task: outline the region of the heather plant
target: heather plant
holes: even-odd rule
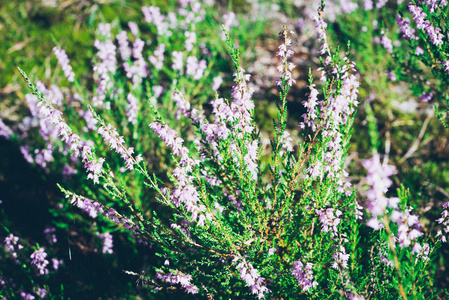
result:
[[[94,218],[101,217],[135,242],[150,246],[158,258],[146,270],[131,270],[122,266],[127,275],[136,276],[152,293],[169,293],[174,290],[205,297],[280,298],[421,299],[434,297],[431,261],[440,241],[445,241],[447,229],[434,239],[420,230],[419,218],[409,205],[411,196],[403,186],[396,197],[386,196],[396,169],[386,163],[382,164],[377,154],[362,163],[367,170],[366,213],[360,205],[345,167],[358,99],[359,81],[356,66],[345,53],[329,47],[322,4],[315,19],[320,45],[321,77],[317,81],[309,71],[308,96],[302,100],[304,113],[298,123],[301,133],[300,142],[295,145],[287,129],[287,96],[294,82],[290,31],[285,27],[279,34],[281,41],[277,54],[279,77],[276,81],[279,97],[269,151],[262,151],[252,91],[248,86],[250,77],[241,66],[240,55],[229,35],[224,30],[229,53],[234,66],[234,82],[228,99],[216,94],[206,111],[201,102],[193,102],[187,79],[198,74],[199,62],[195,73],[182,68],[181,54],[173,52],[172,68],[177,76],[172,91],[158,101],[151,83],[143,83],[141,56],[119,53],[127,59],[122,66],[129,79],[127,85],[112,81],[117,66],[108,26],[103,24],[99,28],[101,37],[96,43],[99,53],[95,66],[97,87],[83,115],[88,115],[88,126],[95,126],[95,141],[87,142],[77,128],[80,122],[68,122],[49,92],[32,83],[26,74],[20,70],[31,90],[36,113],[52,132],[62,154],[69,155],[83,165],[93,183],[87,191],[73,192],[60,184],[60,189],[72,203]],[[31,258],[38,271],[45,274],[45,256],[38,246]],[[110,232],[98,233],[103,242],[102,253],[112,253]],[[145,13],[164,35],[169,27],[155,21],[160,15],[154,9]],[[63,52],[55,48],[68,80],[74,79]],[[17,238],[10,236],[7,243],[11,254],[16,252]],[[143,146],[152,136],[144,131],[153,132],[166,146],[156,142]],[[157,170],[156,160],[175,165]],[[437,221],[447,227],[447,210]],[[182,124],[170,120],[171,110]],[[153,59],[156,70],[160,60],[155,53]],[[133,123],[135,113],[146,116]],[[123,125],[125,136],[118,134],[119,125]],[[179,79],[177,71],[186,73],[184,79]],[[127,43],[120,36],[119,48]],[[133,97],[147,100],[138,102]]]
[[[277,111],[268,148],[263,145],[262,121],[255,112],[256,104],[250,76],[244,71],[240,52],[228,33],[231,22],[225,22],[223,34],[234,68],[232,88],[224,82],[220,89],[221,74],[215,73],[213,64],[219,59],[211,43],[198,44],[201,23],[205,17],[199,2],[181,0],[179,14],[165,13],[155,6],[142,8],[148,27],[129,23],[130,34],[110,24],[99,25],[92,82],[84,87],[63,49],[57,45],[54,50],[63,73],[76,92],[65,94],[56,85],[48,88],[41,82],[34,83],[20,70],[33,93],[26,96],[33,117],[24,119],[16,131],[0,122],[0,134],[22,143],[24,157],[47,173],[60,172],[66,177],[58,186],[66,198],[51,209],[57,224],[44,230],[46,244],[26,241],[3,225],[5,268],[0,268],[1,297],[57,297],[65,291],[53,284],[61,260],[56,232],[69,231],[72,220],[80,237],[70,237],[64,261],[69,262],[81,238],[90,239],[85,251],[101,253],[123,272],[123,278],[132,286],[143,284],[138,293],[148,296],[177,295],[214,298],[273,298],[424,299],[441,297],[444,293],[434,289],[435,262],[440,246],[447,240],[449,202],[443,202],[441,215],[429,221],[438,229],[427,231],[413,195],[403,185],[394,194],[392,177],[399,171],[389,163],[389,154],[370,101],[360,100],[359,92],[365,93],[364,79],[369,69],[362,63],[362,69],[349,59],[351,49],[344,53],[329,40],[322,4],[314,18],[320,46],[320,66],[317,72],[310,70],[306,98],[292,93],[295,82],[292,45],[297,37],[286,26],[279,34],[281,43],[276,54],[278,78],[275,82],[278,90]],[[348,174],[349,150],[354,126],[359,101],[363,103],[367,116],[369,153],[361,164],[366,170],[359,184],[354,174]],[[129,243],[135,255],[152,256],[151,263],[137,266],[125,260],[118,261],[118,243]],[[302,104],[303,113],[292,131],[287,124],[292,114],[287,108],[289,96]],[[150,44],[144,37],[149,29],[155,35]],[[390,45],[385,37],[380,44],[388,54]],[[350,43],[358,54],[365,54],[356,43]],[[384,143],[386,155],[379,155]],[[362,187],[357,193],[352,183]],[[36,133],[42,138],[35,144]]]

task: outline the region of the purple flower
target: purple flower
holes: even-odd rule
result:
[[[157,70],[161,70],[163,66],[164,56],[165,48],[165,44],[159,44],[154,51],[152,55],[148,57],[149,60]]]
[[[116,129],[110,124],[107,125],[103,124],[98,130],[98,132],[109,145],[111,149],[115,150],[116,153],[120,154],[121,158],[125,161],[126,169],[130,170],[134,170],[134,165],[137,164],[143,160],[140,154],[134,158],[132,155],[134,152],[134,148],[130,147],[131,148],[126,148],[125,142],[123,137],[119,135]],[[99,165],[103,164],[104,158],[102,162],[98,161]]]
[[[442,203],[443,211],[441,214],[441,218],[440,218],[436,221],[443,226],[443,229],[438,230],[436,237],[437,235],[437,237],[441,236],[441,240],[443,243],[447,242],[447,239],[446,234],[449,234],[449,202]],[[443,233],[444,231],[444,235]]]
[[[171,36],[171,31],[168,30],[168,25],[166,21],[165,23],[165,18],[160,12],[160,8],[154,6],[146,7],[145,6],[141,8],[144,15],[145,21],[151,24],[154,24],[156,28],[159,35],[164,35]]]
[[[222,83],[223,81],[222,77],[220,76],[218,76],[213,78],[213,84],[212,89],[215,91],[217,91]]]
[[[10,252],[16,263],[19,263],[19,261],[17,257],[18,255],[17,251],[19,251],[23,249],[23,247],[22,245],[18,243],[19,239],[16,235],[15,237],[12,233],[4,239],[5,247],[7,252]]]
[[[434,93],[428,93],[428,94],[424,92],[423,93],[423,94],[417,98],[420,100],[420,101],[426,103],[432,100],[433,94]]]
[[[240,274],[240,278],[244,280],[247,286],[251,288],[251,293],[255,295],[260,299],[266,298],[264,294],[272,292],[264,285],[265,281],[265,278],[261,277],[258,271],[253,267],[251,263],[247,262],[244,258],[235,256],[233,260],[234,264],[235,263],[239,262],[236,267]]]
[[[416,55],[418,56],[424,54],[424,50],[418,46],[416,48]]]
[[[36,298],[31,294],[27,293],[23,291],[22,292],[21,290],[20,295],[22,298],[22,299],[27,300],[33,300]]]
[[[130,28],[131,32],[134,36],[138,36],[137,35],[139,31],[138,25],[136,23],[132,22],[128,22],[128,27]]]
[[[327,43],[327,37],[325,31],[327,27],[327,23],[325,22],[321,16],[315,16],[311,19],[313,19],[316,25],[316,29],[318,32],[319,38],[318,36],[318,41],[320,41],[321,42],[320,51],[321,54],[325,54],[327,50],[328,52],[329,47]]]
[[[59,268],[59,266],[63,264],[63,260],[59,260],[55,258],[50,259],[52,260],[53,267],[56,272]]]
[[[57,243],[57,239],[55,233],[56,229],[53,227],[49,227],[44,230],[44,232],[47,240],[50,244],[54,244]]]
[[[293,277],[297,280],[298,284],[304,292],[305,292],[318,286],[317,282],[313,280],[313,274],[312,267],[313,267],[311,263],[306,263],[305,267],[302,262],[299,260],[293,263],[292,273]]]
[[[331,232],[332,236],[336,236],[338,234],[338,230],[337,227],[341,220],[339,218],[342,214],[343,213],[339,210],[334,210],[333,208],[329,208],[324,211],[323,209],[319,210],[315,210],[315,211],[319,216],[319,217],[323,232]]]
[[[281,65],[278,66],[277,69],[281,74],[281,78],[276,79],[277,84],[280,86],[282,85],[282,81],[284,80],[288,86],[292,86],[292,84],[297,82],[292,78],[292,74],[291,72],[295,66],[293,63],[287,63],[288,58],[294,54],[294,52],[286,47],[291,46],[291,39],[287,35],[287,30],[285,29],[278,35],[285,42],[279,46],[279,51],[275,54],[281,58]]]
[[[99,80],[96,90],[97,95],[93,97],[93,105],[100,107],[106,107],[104,101],[106,97],[106,92],[110,90],[114,84],[111,75],[115,74],[117,67],[116,51],[116,47],[110,39],[110,24],[99,23],[99,29],[105,39],[103,41],[95,40],[94,45],[98,50],[97,55],[98,58],[95,62],[93,69],[98,76]]]
[[[340,4],[343,12],[347,14],[349,14],[358,8],[358,4],[353,2],[350,0],[340,0]]]
[[[104,242],[103,243],[102,253],[106,253],[111,254],[113,253],[113,239],[112,235],[108,232],[104,232],[106,233],[99,234],[100,239]]]
[[[338,246],[338,251],[336,251],[332,257],[334,260],[331,265],[332,267],[338,270],[347,269],[348,266],[347,263],[349,259],[350,255],[346,253],[346,252],[345,248],[341,245]]]
[[[363,0],[363,9],[365,10],[369,10],[373,9],[373,0]]]
[[[173,51],[172,54],[173,58],[173,62],[172,69],[175,70],[182,70],[183,66],[183,57],[184,53],[182,52]]]
[[[49,273],[48,269],[45,267],[50,263],[48,262],[50,261],[46,260],[47,254],[44,250],[45,249],[41,247],[33,252],[30,257],[32,258],[31,264],[35,266],[36,267],[38,271],[38,275],[45,275]]]
[[[75,73],[72,71],[72,67],[69,64],[70,62],[65,51],[59,47],[54,47],[53,50],[64,73],[69,82],[74,82]]]
[[[171,201],[177,206],[183,204],[187,211],[191,213],[192,220],[197,220],[198,226],[203,226],[206,219],[211,219],[211,217],[208,213],[204,214],[206,207],[198,202],[200,202],[200,196],[195,188],[192,184],[192,177],[187,174],[192,171],[195,164],[195,161],[189,157],[189,150],[183,146],[183,139],[179,137],[176,131],[171,129],[167,125],[156,122],[152,122],[149,127],[155,131],[158,135],[168,146],[172,148],[173,154],[180,156],[179,166],[173,171],[174,178],[178,181],[178,185],[171,191],[167,190]]]
[[[388,199],[384,195],[388,190],[392,183],[392,182],[388,177],[396,173],[396,168],[391,165],[386,165],[384,166],[380,164],[380,158],[377,154],[371,159],[363,160],[363,166],[367,169],[368,173],[367,177],[365,178],[367,182],[371,187],[371,189],[367,191],[367,195],[369,202],[367,206],[369,212],[375,216],[368,225],[371,227],[380,225],[374,220],[377,220],[377,216],[383,215],[387,207],[396,208],[397,206],[397,198]]]
[[[129,122],[133,124],[137,124],[138,106],[139,101],[132,93],[128,93],[127,99],[128,101],[128,105],[126,108],[126,114]]]
[[[125,31],[123,31],[118,34],[117,34],[116,38],[119,46],[119,51],[122,59],[125,63],[131,56],[131,50],[129,47],[129,45],[127,37],[127,32]]]
[[[388,1],[389,0],[378,0],[378,2],[376,4],[376,8],[379,9],[383,7]]]
[[[408,19],[409,18],[402,18],[398,13],[396,16],[397,25],[398,23],[401,32],[404,38],[405,38],[409,40],[416,39],[418,38],[414,35],[415,31],[414,29],[410,27],[410,23]]]
[[[193,32],[186,31],[185,34],[186,38],[185,43],[185,48],[187,52],[189,52],[193,50],[193,46],[196,41],[196,34],[197,33]]]
[[[191,275],[185,274],[180,271],[176,270],[174,270],[168,274],[164,274],[161,269],[156,272],[156,277],[161,280],[167,283],[172,285],[176,284],[180,284],[185,290],[187,293],[192,294],[197,294],[198,292],[198,288],[194,285],[191,283],[192,277]]]
[[[5,138],[9,139],[13,133],[11,129],[6,125],[4,123],[2,119],[0,117],[0,136],[4,136]]]

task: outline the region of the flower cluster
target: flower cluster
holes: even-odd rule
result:
[[[443,40],[444,36],[441,32],[441,29],[432,25],[429,20],[426,19],[427,15],[428,14],[424,13],[422,8],[413,4],[411,1],[408,6],[409,10],[412,14],[415,22],[418,29],[422,29],[425,30],[432,44],[437,45],[435,46],[440,46],[443,44]]]
[[[281,74],[281,78],[276,79],[277,84],[281,86],[283,84],[283,80],[289,86],[296,82],[292,77],[291,71],[294,69],[295,65],[287,62],[288,58],[294,54],[293,50],[286,48],[291,46],[291,39],[287,35],[287,30],[285,29],[279,33],[279,37],[285,42],[277,48],[280,50],[275,54],[280,57],[282,64],[277,67],[277,69]]]
[[[99,23],[99,29],[102,36],[102,40],[96,40],[94,44],[98,51],[97,54],[97,60],[94,65],[93,70],[97,75],[99,79],[98,85],[96,91],[96,95],[92,99],[94,107],[104,107],[109,108],[109,104],[105,103],[106,97],[106,93],[111,89],[113,85],[113,81],[111,77],[116,72],[117,66],[116,51],[116,47],[110,38],[111,34],[110,32],[111,28],[110,24]]]
[[[17,251],[19,251],[23,249],[23,247],[22,245],[18,243],[19,239],[18,237],[13,235],[13,234],[8,235],[10,236],[5,237],[4,242],[6,247],[6,251],[10,252],[14,259],[17,264],[18,262],[18,255]]]
[[[440,218],[436,221],[440,224],[442,224],[444,233],[447,234],[449,233],[449,202],[442,203],[443,211],[441,214],[441,218]],[[447,242],[447,237],[443,234],[442,230],[438,230],[437,234],[437,238],[439,236],[441,236],[441,241],[443,242]]]
[[[143,160],[140,154],[135,157],[131,156],[134,152],[134,148],[130,147],[131,148],[126,148],[125,142],[123,137],[119,135],[116,129],[110,124],[107,125],[103,124],[97,131],[109,145],[111,149],[116,151],[116,153],[120,154],[121,158],[125,161],[126,169],[130,170],[134,170],[134,165],[137,164]]]
[[[43,250],[45,249],[41,247],[33,252],[30,257],[31,257],[32,261],[31,262],[37,269],[38,273],[41,275],[45,275],[49,273],[48,269],[46,268],[49,263],[50,262],[46,259],[47,255],[47,253]]]
[[[265,285],[265,278],[261,277],[258,271],[253,267],[251,263],[247,262],[246,259],[242,258],[236,256],[233,260],[234,263],[239,262],[236,267],[240,274],[240,278],[244,280],[247,286],[251,288],[251,293],[255,295],[260,299],[265,299],[265,294],[271,292]]]
[[[197,220],[197,224],[202,227],[205,223],[206,219],[210,219],[209,214],[205,214],[206,208],[204,205],[200,204],[200,196],[193,184],[193,177],[187,173],[192,171],[195,165],[195,161],[188,156],[189,150],[183,146],[183,139],[178,136],[177,132],[171,129],[166,125],[158,122],[154,122],[149,125],[167,145],[172,148],[174,154],[181,157],[180,160],[179,165],[173,172],[173,174],[176,179],[178,184],[173,191],[169,193],[172,202],[177,206],[183,204],[186,210],[191,213],[192,220]]]
[[[298,283],[302,290],[306,292],[309,290],[314,288],[318,286],[317,282],[313,280],[313,266],[311,263],[307,263],[304,265],[300,260],[293,262],[292,274],[295,279],[297,279]]]
[[[106,233],[99,234],[100,239],[104,242],[103,243],[102,253],[106,253],[111,254],[113,253],[113,239],[112,235],[108,232],[104,232]]]
[[[371,188],[366,193],[368,198],[367,209],[373,216],[366,224],[376,230],[383,228],[383,226],[379,221],[377,217],[383,215],[387,207],[394,208],[398,208],[399,197],[388,198],[384,195],[393,182],[388,178],[396,172],[396,168],[392,165],[380,165],[380,156],[376,154],[370,159],[368,159],[363,162],[363,166],[367,169],[368,173],[365,179]]]
[[[164,274],[160,269],[157,273],[156,271],[156,277],[161,280],[167,283],[172,285],[179,284],[185,289],[187,293],[192,294],[197,294],[198,292],[198,288],[194,285],[191,283],[192,277],[191,275],[185,274],[180,271],[176,270],[174,270],[168,274]]]
[[[59,47],[54,47],[53,50],[58,61],[65,75],[69,82],[74,82],[75,75],[73,71],[72,72],[72,67],[69,65],[70,61],[65,51]]]

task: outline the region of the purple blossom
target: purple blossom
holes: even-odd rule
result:
[[[341,220],[339,218],[342,214],[341,210],[336,210],[332,208],[329,208],[325,210],[321,209],[321,210],[316,209],[315,211],[319,217],[323,232],[330,232],[332,236],[336,236],[338,234],[338,230],[337,227]]]
[[[128,22],[128,26],[130,29],[131,33],[135,36],[137,36],[139,31],[138,25],[134,22]]]
[[[125,62],[130,59],[131,55],[131,50],[129,47],[129,45],[127,37],[127,32],[125,31],[123,31],[118,34],[117,34],[116,38],[119,46],[119,52],[123,61]]]
[[[58,267],[63,264],[63,260],[59,260],[55,258],[53,258],[51,259],[54,270],[56,271],[60,268]]]
[[[43,288],[38,287],[37,289],[37,293],[38,295],[41,299],[45,298],[46,294],[47,294],[47,290]]]
[[[180,271],[176,270],[174,270],[168,274],[164,274],[161,269],[156,272],[156,277],[161,280],[167,283],[172,285],[179,284],[184,288],[187,293],[192,294],[197,294],[198,292],[198,288],[194,285],[191,283],[192,277],[191,275],[185,274]]]
[[[13,133],[11,129],[6,125],[4,123],[2,119],[0,117],[0,136],[4,136],[5,138],[9,139]]]
[[[420,100],[420,101],[426,103],[431,101],[433,97],[433,93],[427,93],[423,92],[423,94],[417,98]]]
[[[59,47],[54,47],[53,50],[58,61],[64,73],[69,82],[74,82],[75,73],[72,71],[72,67],[69,64],[70,62],[65,51]]]
[[[186,62],[186,74],[189,75],[193,76],[193,80],[198,80],[202,78],[205,70],[206,70],[207,66],[206,60],[202,60],[198,62],[197,58],[193,56],[188,56]]]
[[[19,245],[19,237],[15,236],[11,233],[9,236],[5,237],[4,241],[6,250],[8,252],[10,252],[13,257],[15,262],[18,263],[19,263],[18,258],[17,259],[18,254],[17,252],[23,249],[23,247],[20,243]]]
[[[390,217],[391,221],[398,224],[398,231],[396,241],[399,242],[401,248],[410,246],[412,241],[413,241],[424,234],[419,230],[420,226],[418,221],[419,217],[415,215],[411,215],[410,212],[411,209],[408,209],[403,212],[397,210],[393,210]]]
[[[349,14],[358,8],[358,4],[353,2],[350,0],[340,0],[340,5],[344,13]]]
[[[386,52],[393,53],[393,47],[391,39],[388,38],[382,30],[382,37],[379,39],[377,36],[374,41],[374,42],[379,43],[388,51]]]
[[[134,170],[134,165],[137,164],[143,160],[140,154],[134,158],[132,155],[134,152],[134,148],[130,147],[131,148],[126,148],[125,142],[123,137],[119,135],[116,129],[110,124],[107,125],[103,124],[98,130],[98,132],[109,145],[111,149],[118,153],[125,162],[126,166],[126,169],[130,170]]]
[[[104,37],[104,41],[95,40],[94,45],[98,50],[97,55],[98,58],[94,65],[93,69],[99,78],[98,85],[96,89],[96,93],[97,95],[93,97],[93,105],[100,107],[106,107],[104,101],[106,98],[106,94],[113,86],[113,81],[111,75],[115,74],[117,67],[116,51],[116,47],[110,39],[110,24],[99,23],[99,29]]]
[[[365,10],[369,10],[373,9],[373,0],[363,0],[363,9]]]
[[[416,264],[419,258],[426,262],[427,260],[427,263],[430,259],[429,258],[430,248],[429,244],[425,243],[421,246],[421,244],[417,243],[415,243],[414,248],[413,246],[412,253],[418,254],[417,255],[415,262]]]
[[[85,128],[85,131],[90,130],[97,130],[97,125],[98,121],[94,116],[90,110],[89,109],[85,111],[84,110],[80,110],[79,112],[79,115],[83,117],[87,124]]]
[[[416,55],[418,56],[424,54],[424,50],[418,46],[416,48]]]
[[[163,35],[172,36],[171,31],[168,30],[169,26],[168,25],[166,21],[165,23],[165,18],[160,12],[160,8],[154,6],[146,7],[145,6],[141,8],[144,15],[145,21],[151,24],[154,24],[156,28],[159,35]]]
[[[50,244],[54,244],[57,243],[57,239],[55,233],[56,229],[53,227],[49,227],[44,230],[44,232],[47,240]]]
[[[447,242],[447,236],[445,235],[449,234],[449,202],[442,203],[443,211],[441,214],[441,218],[440,218],[436,221],[443,226],[443,229],[438,230],[436,237],[437,235],[437,237],[441,236],[441,240],[443,243]],[[444,231],[444,235],[443,233]]]
[[[424,1],[420,1],[424,4],[426,4],[432,14],[433,11],[434,13],[437,8],[441,8],[441,9],[446,6],[447,6],[447,1],[445,0],[437,1],[439,0],[422,0]]]
[[[99,234],[99,236],[103,243],[102,253],[106,253],[111,254],[113,253],[113,239],[112,235],[108,232],[104,232],[106,233]]]
[[[181,118],[181,114],[182,114],[187,117],[190,117],[190,102],[188,101],[184,98],[184,94],[177,92],[176,91],[173,95],[173,100],[175,101],[177,109],[175,115],[178,120]]]
[[[173,51],[172,54],[173,58],[173,62],[172,69],[175,70],[182,70],[183,66],[183,57],[184,53],[182,52]]]
[[[327,37],[325,31],[327,27],[327,23],[325,22],[321,16],[315,16],[311,19],[313,19],[316,25],[316,29],[318,32],[318,40],[321,44],[320,49],[321,49],[319,53],[324,54],[328,51],[329,47],[327,43]]]
[[[417,28],[425,30],[427,34],[429,37],[431,43],[437,46],[441,46],[443,43],[442,39],[444,38],[444,35],[440,33],[441,29],[433,26],[430,22],[430,21],[426,19],[427,15],[428,14],[424,13],[422,8],[415,5],[411,2],[408,4],[409,10],[412,14],[416,24]]]
[[[388,178],[396,172],[396,168],[392,165],[380,165],[380,156],[376,154],[370,159],[363,160],[363,166],[367,169],[368,173],[367,177],[365,178],[367,182],[371,187],[371,189],[367,191],[367,196],[369,201],[367,207],[368,211],[375,217],[368,222],[368,226],[369,226],[375,229],[384,227],[377,220],[377,216],[383,215],[387,207],[396,208],[397,206],[398,198],[386,198],[384,195],[393,182]]]
[[[22,299],[27,300],[33,300],[36,298],[31,294],[27,293],[23,291],[22,292],[21,290],[20,295],[22,298]]]
[[[193,32],[186,31],[185,34],[186,39],[185,42],[185,48],[187,52],[189,52],[193,50],[194,43],[196,42],[196,34],[197,33]]]
[[[253,267],[251,263],[247,262],[244,258],[235,256],[232,262],[236,263],[239,262],[235,268],[239,271],[240,278],[244,280],[246,284],[246,286],[251,288],[251,293],[257,296],[258,299],[264,299],[266,293],[272,292],[264,285],[266,280],[260,276],[258,271]]]
[[[247,152],[244,158],[244,160],[246,164],[247,172],[248,170],[251,174],[253,180],[257,180],[258,166],[257,162],[258,158],[258,140],[255,140],[250,143],[248,143],[247,148]]]
[[[132,53],[134,60],[133,62],[127,61],[123,64],[127,77],[132,79],[133,84],[132,89],[136,88],[142,83],[142,79],[146,77],[148,73],[147,64],[144,59],[142,53],[145,42],[138,38],[134,41],[133,46]]]
[[[99,203],[89,199],[72,193],[66,194],[66,198],[71,198],[71,204],[80,208],[88,213],[90,217],[95,218],[97,217],[99,213],[116,224],[121,225],[126,229],[131,230],[129,231],[135,232],[139,230],[137,226],[131,221],[125,217],[119,214],[115,209],[107,207]]]
[[[378,0],[378,2],[376,4],[376,8],[379,9],[383,7],[388,1],[389,0]]]
[[[341,245],[338,246],[338,251],[335,252],[332,257],[334,260],[331,265],[332,267],[338,270],[347,269],[348,265],[347,265],[350,255],[346,253],[346,252],[345,248]]]
[[[33,252],[30,257],[32,258],[31,264],[35,266],[36,267],[38,271],[38,275],[45,275],[49,273],[48,269],[46,268],[49,263],[50,262],[46,259],[47,255],[47,253],[43,250],[45,249],[41,247]]]
[[[213,84],[212,89],[215,91],[217,91],[222,83],[223,81],[222,77],[220,76],[218,76],[213,78]]]
[[[281,61],[281,65],[278,66],[277,69],[281,74],[281,78],[276,79],[277,84],[280,86],[282,85],[282,81],[284,80],[288,86],[292,86],[292,84],[297,82],[292,78],[292,74],[291,72],[295,66],[293,63],[287,63],[288,58],[294,54],[294,52],[286,47],[291,46],[291,39],[287,35],[287,31],[286,29],[280,32],[279,37],[285,42],[279,46],[279,51],[275,54],[280,57]],[[290,33],[294,33],[291,30]]]
[[[416,39],[418,38],[414,35],[415,31],[414,29],[410,27],[410,23],[408,18],[402,18],[398,13],[396,16],[397,25],[398,24],[403,37],[409,40]]]
[[[318,93],[319,94],[317,90],[316,91],[315,86],[316,85],[312,84],[309,86],[310,90],[308,97],[308,100],[302,102],[307,111],[306,113],[302,115],[302,117],[304,121],[299,123],[300,127],[304,130],[306,126],[311,128],[314,132],[316,130],[316,126],[314,121],[317,117]]]
[[[138,105],[139,101],[132,93],[128,93],[127,100],[128,100],[128,104],[126,108],[126,114],[128,122],[132,123],[130,124],[135,124],[137,123],[138,109]]]
[[[304,292],[306,292],[318,286],[317,282],[313,280],[313,270],[312,272],[313,267],[311,263],[306,263],[305,267],[302,262],[299,260],[293,263],[292,273],[293,277],[297,280],[298,284]]]
[[[163,66],[164,57],[165,45],[166,44],[159,44],[154,51],[152,55],[148,57],[149,60],[157,70],[161,70]]]
[[[203,204],[198,204],[200,201],[200,196],[195,188],[192,184],[192,177],[187,174],[192,171],[196,162],[189,157],[189,150],[183,146],[183,139],[179,137],[176,131],[171,129],[167,125],[156,122],[152,122],[149,127],[155,131],[158,135],[168,146],[172,148],[173,154],[180,156],[179,164],[173,172],[173,177],[178,181],[178,185],[171,191],[167,190],[171,201],[177,206],[183,204],[187,211],[191,213],[192,220],[197,221],[198,226],[203,226],[206,219],[211,219],[211,217],[208,213],[204,214],[206,208]]]

